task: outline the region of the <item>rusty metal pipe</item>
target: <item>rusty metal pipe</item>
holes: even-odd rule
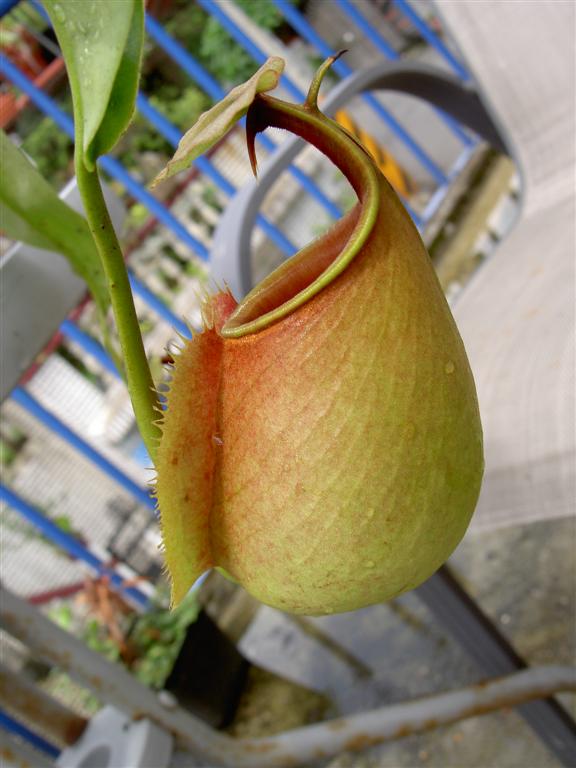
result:
[[[20,715],[23,721],[31,723],[44,735],[48,736],[50,740],[59,745],[72,745],[82,734],[87,724],[87,720],[63,705],[21,674],[17,674],[0,663],[0,684],[1,698],[6,709],[16,715]]]
[[[12,735],[0,728],[0,765],[4,768],[54,768],[54,762],[16,737],[12,737]]]
[[[205,760],[210,765],[232,766],[236,768],[272,768],[276,766],[293,766],[333,756],[345,751],[358,751],[377,744],[427,730],[530,700],[549,696],[562,691],[576,691],[576,670],[560,666],[532,668],[467,688],[390,706],[289,731],[267,738],[237,740],[216,731],[177,706],[177,702],[164,704],[154,692],[142,685],[125,670],[91,651],[78,640],[58,627],[32,607],[6,590],[2,590],[0,597],[0,615],[7,631],[35,650],[41,657],[62,668],[103,699],[115,705],[135,719],[148,717],[174,735],[179,745]]]
[[[71,634],[63,630],[24,600],[3,587],[0,590],[0,621],[3,628],[31,649],[42,659],[65,671],[79,683],[94,692],[99,699],[114,705],[133,719],[149,718],[175,736],[181,745],[192,752],[205,758],[210,765],[235,765],[236,743],[232,738],[217,732],[189,713],[178,707],[177,702],[158,694],[143,685],[119,664],[109,662],[102,656],[90,650],[86,645]]]
[[[545,697],[560,691],[576,691],[576,670],[564,667],[538,667],[519,672],[509,676],[455,691],[431,696],[405,703],[385,707],[283,733],[269,739],[260,739],[260,749],[264,750],[270,762],[261,764],[278,766],[294,764],[331,757],[345,751],[358,751],[377,744],[430,730],[468,718],[488,713],[501,708],[511,707],[528,700]]]

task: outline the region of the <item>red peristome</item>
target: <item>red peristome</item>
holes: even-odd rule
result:
[[[228,289],[226,289],[208,297],[205,301],[202,309],[202,313],[205,323],[206,329],[213,329],[218,333],[238,304]]]

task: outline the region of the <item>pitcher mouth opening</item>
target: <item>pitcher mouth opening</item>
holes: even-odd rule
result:
[[[314,106],[289,104],[269,96],[258,96],[247,114],[247,138],[250,156],[254,158],[254,138],[257,133],[269,127],[283,128],[305,139],[323,153],[344,173],[357,195],[358,203],[325,234],[305,247],[271,274],[246,296],[226,321],[220,331],[223,338],[238,338],[265,329],[307,302],[340,275],[361,250],[376,222],[380,205],[380,173],[364,148],[335,122],[324,115]]]
[[[314,284],[338,257],[353,234],[359,220],[361,208],[359,203],[338,221],[324,234],[310,243],[276,269],[245,297],[229,317],[221,330],[222,335],[229,336],[238,330],[248,330],[253,323],[290,304],[295,298],[304,293]]]

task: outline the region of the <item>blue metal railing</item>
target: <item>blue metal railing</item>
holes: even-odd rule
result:
[[[88,334],[80,329],[77,325],[66,318],[60,326],[60,331],[68,338],[82,348],[85,352],[96,360],[100,366],[119,379],[120,375],[114,362],[104,349],[101,344]]]
[[[432,47],[437,50],[450,66],[458,77],[465,81],[469,80],[470,76],[467,70],[433,31],[420,17],[412,8],[406,0],[394,0],[395,4],[398,8],[410,21],[424,39]]]
[[[64,531],[55,523],[17,494],[2,484],[0,484],[0,500],[16,511],[52,542],[72,557],[87,564],[101,576],[105,576],[109,578],[111,586],[122,593],[141,609],[147,608],[149,603],[148,597],[135,587],[126,586],[124,578],[110,568],[97,556],[86,547],[77,539]]]
[[[8,14],[10,10],[19,4],[20,0],[0,0],[0,18]]]
[[[152,513],[156,514],[156,504],[149,492],[141,487],[115,465],[69,427],[43,406],[29,393],[21,387],[17,387],[10,393],[13,400],[53,432],[62,438],[77,451],[132,495],[136,501],[149,509]]]
[[[0,728],[1,728],[27,743],[35,749],[45,754],[52,759],[57,758],[60,754],[60,750],[54,745],[36,733],[1,709],[0,710]],[[18,763],[23,766],[25,763]]]
[[[190,331],[188,326],[181,318],[174,314],[166,304],[131,273],[129,272],[130,283],[134,294],[141,298],[154,312],[178,332],[178,333],[186,338],[190,338]]]
[[[401,57],[387,42],[373,25],[367,20],[353,3],[349,0],[335,0],[341,9],[376,47],[382,53],[391,60],[397,60]],[[466,146],[470,146],[475,142],[451,117],[439,111],[435,110],[441,119],[450,129],[459,140]]]

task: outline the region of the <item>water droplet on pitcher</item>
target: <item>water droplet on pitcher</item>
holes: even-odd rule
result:
[[[452,361],[448,361],[445,365],[445,373],[449,375],[453,373],[455,369],[455,365]]]
[[[366,567],[370,569],[374,567],[375,565],[374,561],[370,560],[366,562]]]
[[[366,515],[368,519],[369,519],[373,518],[375,513],[374,510],[375,509],[370,508],[366,511]]]

